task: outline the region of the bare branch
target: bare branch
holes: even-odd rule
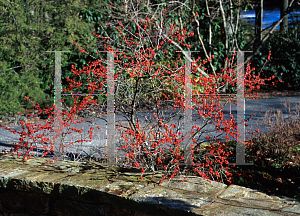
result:
[[[294,2],[294,0],[292,0],[289,6],[285,12],[285,14],[281,17],[283,18],[279,19],[273,27],[267,34],[263,39],[261,43],[252,54],[253,55],[251,55],[247,58],[245,62],[249,62],[254,56],[262,47],[264,43],[268,40],[271,35],[277,27],[281,23],[284,18],[284,15],[289,14],[291,11],[292,6]]]

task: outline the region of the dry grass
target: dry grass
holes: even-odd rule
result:
[[[299,104],[294,104],[296,111],[291,113],[291,105],[289,101],[284,101],[283,106],[289,108],[289,115],[288,119],[283,118],[281,111],[277,110],[274,112],[270,111],[266,112],[264,120],[262,123],[272,129],[268,133],[260,134],[245,141],[250,142],[249,148],[246,145],[246,162],[252,162],[254,166],[236,166],[228,171],[233,174],[232,178],[233,182],[231,183],[259,190],[269,194],[281,195],[294,198],[300,200],[300,129]],[[234,154],[228,158],[230,162],[235,162],[235,157],[236,153],[235,149],[236,141],[232,141],[226,143],[229,148]],[[252,177],[243,177],[237,173],[248,175]],[[291,118],[291,114],[296,115],[296,117]]]
[[[263,158],[269,158],[269,165],[272,165],[277,168],[299,166],[300,162],[300,123],[298,103],[295,103],[296,111],[293,113],[291,113],[291,106],[289,101],[283,102],[283,106],[289,108],[289,117],[286,121],[279,109],[272,113],[272,110],[267,112],[263,123],[273,129],[269,134],[263,134],[253,139],[251,145],[252,151],[255,151],[256,155],[256,159]],[[291,118],[290,114],[298,115],[294,118]],[[267,115],[271,113],[271,115]]]

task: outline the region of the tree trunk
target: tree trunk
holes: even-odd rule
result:
[[[282,22],[280,24],[280,31],[285,32],[287,31],[288,27],[288,15],[285,15]],[[288,7],[288,0],[283,0],[282,2],[282,6],[280,12],[280,18],[282,18],[284,13]]]
[[[255,50],[257,46],[261,43],[262,39],[262,31],[263,13],[263,0],[257,0],[258,5],[256,6],[255,11],[255,36],[256,40],[254,44],[254,50]]]
[[[257,0],[256,2],[257,4],[255,10],[255,40],[253,46],[253,52],[261,45],[262,41],[262,31],[263,13],[263,0]],[[257,68],[258,64],[257,66],[258,62],[255,60],[254,59],[252,67],[253,65],[255,68]],[[256,75],[258,75],[258,70],[256,69],[255,72]],[[255,57],[255,53],[253,53],[254,55]]]

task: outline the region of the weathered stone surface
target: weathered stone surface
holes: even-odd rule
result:
[[[47,164],[46,158],[31,159],[25,163],[15,157],[3,155],[0,159],[0,215],[81,215],[128,215],[137,216],[160,215],[238,215],[300,215],[300,201],[285,197],[270,196],[255,190],[235,185],[228,186],[221,183],[208,181],[196,176],[176,176],[172,181],[165,180],[162,184],[157,184],[163,173],[156,173],[152,179],[152,173],[144,173],[142,181],[140,177],[140,169],[129,169],[116,166],[104,166],[98,163],[85,163],[66,161],[58,161],[53,164]],[[180,182],[185,177],[188,181]]]
[[[169,182],[167,181],[162,183],[161,186],[176,188],[189,191],[197,191],[198,193],[213,194],[217,193],[221,189],[222,189],[228,186],[227,185],[219,182],[211,181],[211,183],[204,179],[197,176],[185,176],[187,180],[188,181],[182,182],[181,182],[184,178],[184,176],[180,176],[175,179]]]
[[[281,211],[284,213],[288,214],[292,214],[299,215],[300,209],[300,204],[296,204],[298,205],[294,205],[289,208],[287,208]]]
[[[227,189],[223,194],[219,196],[219,198],[227,200],[232,200],[247,204],[248,205],[265,207],[269,208],[273,210],[281,208],[285,208],[290,207],[290,205],[297,203],[293,200],[292,200],[281,198],[274,196],[269,196],[261,192],[247,188],[235,185],[230,185]]]

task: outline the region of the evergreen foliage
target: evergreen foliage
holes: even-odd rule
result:
[[[4,113],[11,112],[15,113],[31,106],[23,97],[24,95],[29,96],[34,102],[39,102],[44,100],[45,96],[42,92],[50,95],[50,98],[54,98],[54,88],[53,84],[54,78],[54,70],[55,54],[45,52],[47,51],[70,50],[72,53],[62,53],[62,67],[69,65],[68,60],[72,58],[85,59],[86,55],[79,52],[78,48],[73,45],[74,41],[80,42],[81,46],[90,48],[95,46],[95,42],[90,37],[93,31],[93,26],[87,23],[80,16],[80,12],[86,9],[88,5],[97,9],[97,2],[93,1],[81,1],[77,0],[67,1],[53,1],[29,0],[25,1],[21,0],[12,1],[0,0],[0,40],[2,45],[0,55],[0,100],[1,102],[0,113]]]
[[[258,63],[257,65],[259,70],[263,65],[264,61],[262,53],[267,53],[270,49],[272,56],[271,54],[270,62],[264,68],[262,75],[263,78],[268,77],[273,75],[279,79],[282,79],[282,83],[279,83],[278,87],[287,89],[293,87],[293,89],[300,89],[300,65],[297,63],[300,56],[299,52],[300,48],[300,42],[299,33],[300,35],[299,26],[299,15],[293,15],[292,18],[292,22],[289,23],[288,31],[286,32],[276,31],[272,36],[269,41],[264,44],[261,50],[255,57],[255,59]],[[269,85],[273,82],[269,81],[266,86],[271,86]]]

